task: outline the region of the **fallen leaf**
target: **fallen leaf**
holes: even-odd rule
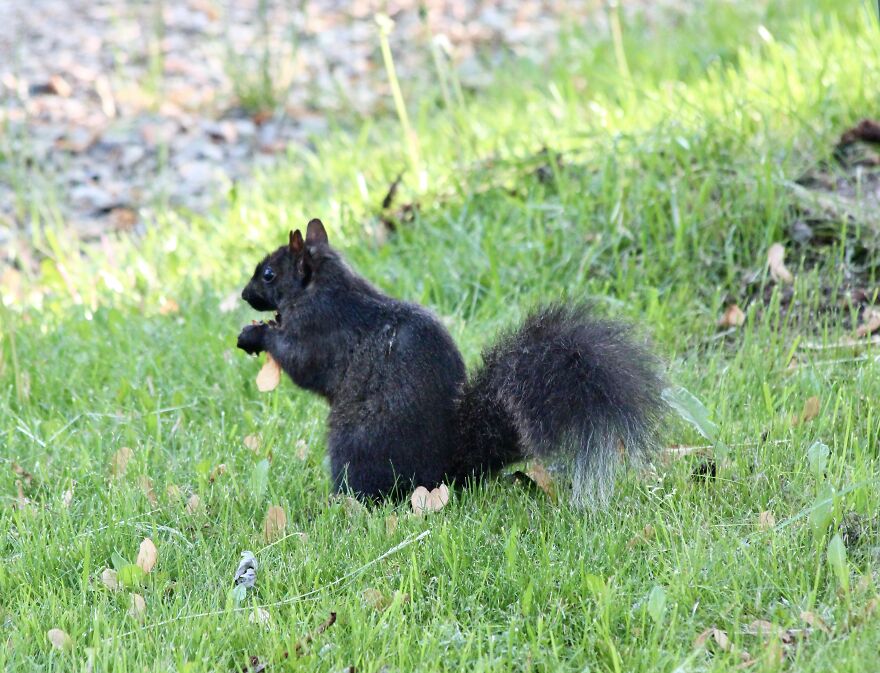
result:
[[[258,624],[266,627],[270,626],[270,616],[267,610],[257,606],[249,615],[248,622],[254,624]]]
[[[627,549],[631,549],[638,545],[645,543],[653,539],[655,531],[652,525],[648,524],[644,526],[641,532],[630,539],[627,544]]]
[[[186,510],[188,514],[193,515],[201,511],[201,500],[197,494],[193,494],[187,502],[186,506]]]
[[[810,611],[802,611],[800,614],[800,618],[809,625],[829,635],[831,634],[831,630],[826,623],[821,617]]]
[[[421,486],[417,487],[411,497],[411,502],[414,513],[420,515],[441,510],[448,502],[449,498],[448,487],[442,483],[439,487],[434,489],[429,492],[427,488]]]
[[[755,620],[746,628],[746,633],[753,635],[758,635],[770,637],[780,632],[780,628],[765,620]]]
[[[784,246],[779,243],[774,243],[768,250],[767,258],[771,276],[776,282],[787,284],[793,283],[794,279],[793,275],[784,264],[785,250]]]
[[[55,649],[63,651],[71,648],[73,644],[72,640],[66,632],[57,628],[52,628],[47,633],[47,638]]]
[[[863,338],[872,334],[880,329],[880,310],[875,308],[871,308],[866,310],[863,316],[864,323],[857,328],[856,333],[859,338]]]
[[[158,500],[154,492],[152,480],[147,475],[142,475],[138,480],[139,486],[150,504],[154,507],[158,504]]]
[[[726,632],[722,630],[717,629],[713,629],[712,637],[722,650],[729,651],[731,647],[731,644],[728,636]]]
[[[256,377],[256,383],[257,387],[260,392],[268,392],[274,390],[280,384],[281,376],[281,370],[280,366],[272,357],[269,353],[266,353],[266,361]]]
[[[21,478],[25,486],[30,487],[32,483],[33,479],[33,475],[20,466],[17,462],[13,461],[11,464],[12,471]]]
[[[342,501],[342,505],[347,517],[351,518],[365,511],[365,507],[361,501],[350,496],[346,496]]]
[[[303,462],[307,460],[308,456],[309,448],[307,443],[302,438],[296,442],[295,447],[295,455],[297,459]]]
[[[261,439],[260,435],[256,434],[252,434],[246,436],[243,441],[246,448],[247,448],[255,453],[259,451],[261,444]]]
[[[263,529],[264,539],[268,544],[282,537],[287,524],[286,514],[280,506],[274,505],[269,507],[264,522]]]
[[[398,525],[398,515],[395,513],[391,513],[385,520],[385,525],[386,535],[391,536],[396,532]]]
[[[65,98],[69,97],[72,93],[72,86],[61,76],[57,74],[50,76],[48,86],[52,93],[58,96]]]
[[[693,643],[693,648],[698,648],[707,644],[710,640],[715,642],[718,647],[724,651],[731,651],[731,644],[729,638],[726,632],[714,627],[710,627],[696,637]]]
[[[121,587],[119,583],[116,570],[109,568],[105,568],[101,575],[101,581],[104,586],[111,591],[119,591]]]
[[[209,475],[209,482],[212,483],[219,477],[226,473],[227,469],[225,464],[221,463],[212,470]]]
[[[379,590],[374,588],[367,588],[362,593],[362,599],[367,606],[377,611],[383,611],[390,605],[391,600]]]
[[[133,593],[130,597],[130,606],[128,612],[129,616],[130,616],[138,621],[143,621],[146,607],[144,598],[139,594]]]
[[[178,304],[175,300],[167,298],[163,298],[158,310],[160,315],[169,315],[178,313],[181,310]]]
[[[746,316],[737,304],[729,304],[718,322],[718,326],[723,328],[736,327],[742,326],[745,322]]]
[[[182,493],[180,487],[174,484],[169,484],[166,488],[166,495],[169,500],[175,501],[180,499]]]
[[[74,495],[74,488],[75,484],[71,484],[71,488],[64,491],[62,495],[62,503],[65,508],[69,508],[72,503]]]
[[[818,396],[812,396],[805,401],[800,417],[796,416],[793,419],[793,425],[810,421],[818,417],[820,410],[820,400]]]
[[[145,573],[150,573],[156,564],[158,555],[156,547],[150,538],[144,538],[140,545],[138,556],[137,555],[136,565],[142,568]]]
[[[551,475],[541,463],[533,461],[525,473],[554,503],[556,500],[556,491],[554,482]]]
[[[128,447],[121,447],[112,457],[110,467],[111,475],[117,478],[121,478],[125,474],[128,465],[133,455],[133,451]]]
[[[859,616],[859,621],[864,621],[871,617],[880,605],[880,598],[874,597],[866,603],[864,608]]]
[[[20,510],[26,510],[30,506],[31,502],[24,494],[23,486],[21,480],[16,480],[15,484],[17,492],[17,498],[16,496],[14,507]]]
[[[760,530],[768,530],[773,528],[776,524],[775,517],[772,512],[768,510],[769,511],[763,511],[759,514],[758,521],[758,526]]]

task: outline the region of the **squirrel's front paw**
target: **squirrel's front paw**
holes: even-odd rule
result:
[[[237,347],[249,354],[257,354],[265,350],[264,344],[264,340],[268,327],[265,323],[246,325],[238,336]]]

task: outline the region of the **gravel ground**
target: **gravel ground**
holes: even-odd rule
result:
[[[292,143],[303,143],[326,127],[326,118],[383,112],[391,105],[374,16],[381,9],[395,20],[391,43],[399,76],[409,92],[435,77],[430,51],[434,43],[457,70],[464,86],[480,87],[490,80],[491,63],[512,53],[538,60],[547,57],[560,27],[596,14],[597,0],[399,2],[339,1],[285,3],[272,0],[203,0],[135,2],[40,0],[27,4],[11,0],[0,0],[0,203],[0,242],[25,229],[36,215],[58,219],[87,239],[110,229],[138,228],[146,205],[166,203],[198,211],[207,207],[230,181],[243,179],[258,166],[274,161]]]

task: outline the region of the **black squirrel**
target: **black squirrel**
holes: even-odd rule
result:
[[[511,463],[532,457],[568,460],[573,468],[573,500],[583,503],[602,501],[610,490],[612,468],[623,453],[636,460],[648,457],[657,444],[657,430],[664,406],[659,362],[646,347],[631,339],[627,324],[592,316],[588,305],[556,303],[534,311],[519,328],[508,332],[483,353],[483,365],[468,377],[462,357],[448,332],[434,315],[420,306],[389,297],[351,270],[330,244],[321,220],[310,220],[304,240],[300,230],[290,232],[289,243],[263,258],[241,295],[257,311],[275,311],[275,319],[243,327],[237,346],[252,355],[266,350],[298,386],[322,395],[330,404],[328,446],[334,492],[349,491],[363,500],[392,496],[414,486],[434,487],[445,481],[459,483],[493,473]]]

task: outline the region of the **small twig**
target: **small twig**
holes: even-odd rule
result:
[[[381,203],[381,207],[383,211],[391,207],[395,198],[397,190],[403,178],[403,171],[401,171],[393,181]]]
[[[806,350],[852,349],[866,348],[871,346],[880,345],[880,335],[875,335],[868,339],[862,338],[861,339],[849,338],[832,343],[826,344],[821,344],[813,342],[802,342],[801,347]]]
[[[331,612],[329,617],[312,632],[308,634],[294,646],[294,652],[298,655],[300,655],[303,649],[313,641],[313,639],[321,634],[336,622],[336,612]]]
[[[161,511],[166,508],[162,507],[158,507],[145,513],[134,515],[126,519],[124,519],[92,529],[86,530],[71,539],[76,540],[91,535],[106,529],[114,525],[120,525],[131,524],[135,525],[141,523],[149,523],[145,522],[132,521],[132,520],[151,515]]]
[[[298,537],[302,538],[306,535],[304,532],[297,531],[288,534],[266,545],[255,552],[255,555],[258,555],[277,544],[283,541],[292,537]]]
[[[714,449],[715,445],[698,445],[696,446],[677,446],[664,448],[661,454],[667,455],[673,458],[678,458]],[[790,443],[791,439],[777,439],[779,440],[761,441],[750,441],[737,443],[727,445],[731,448],[752,447],[767,444],[777,445]]]

